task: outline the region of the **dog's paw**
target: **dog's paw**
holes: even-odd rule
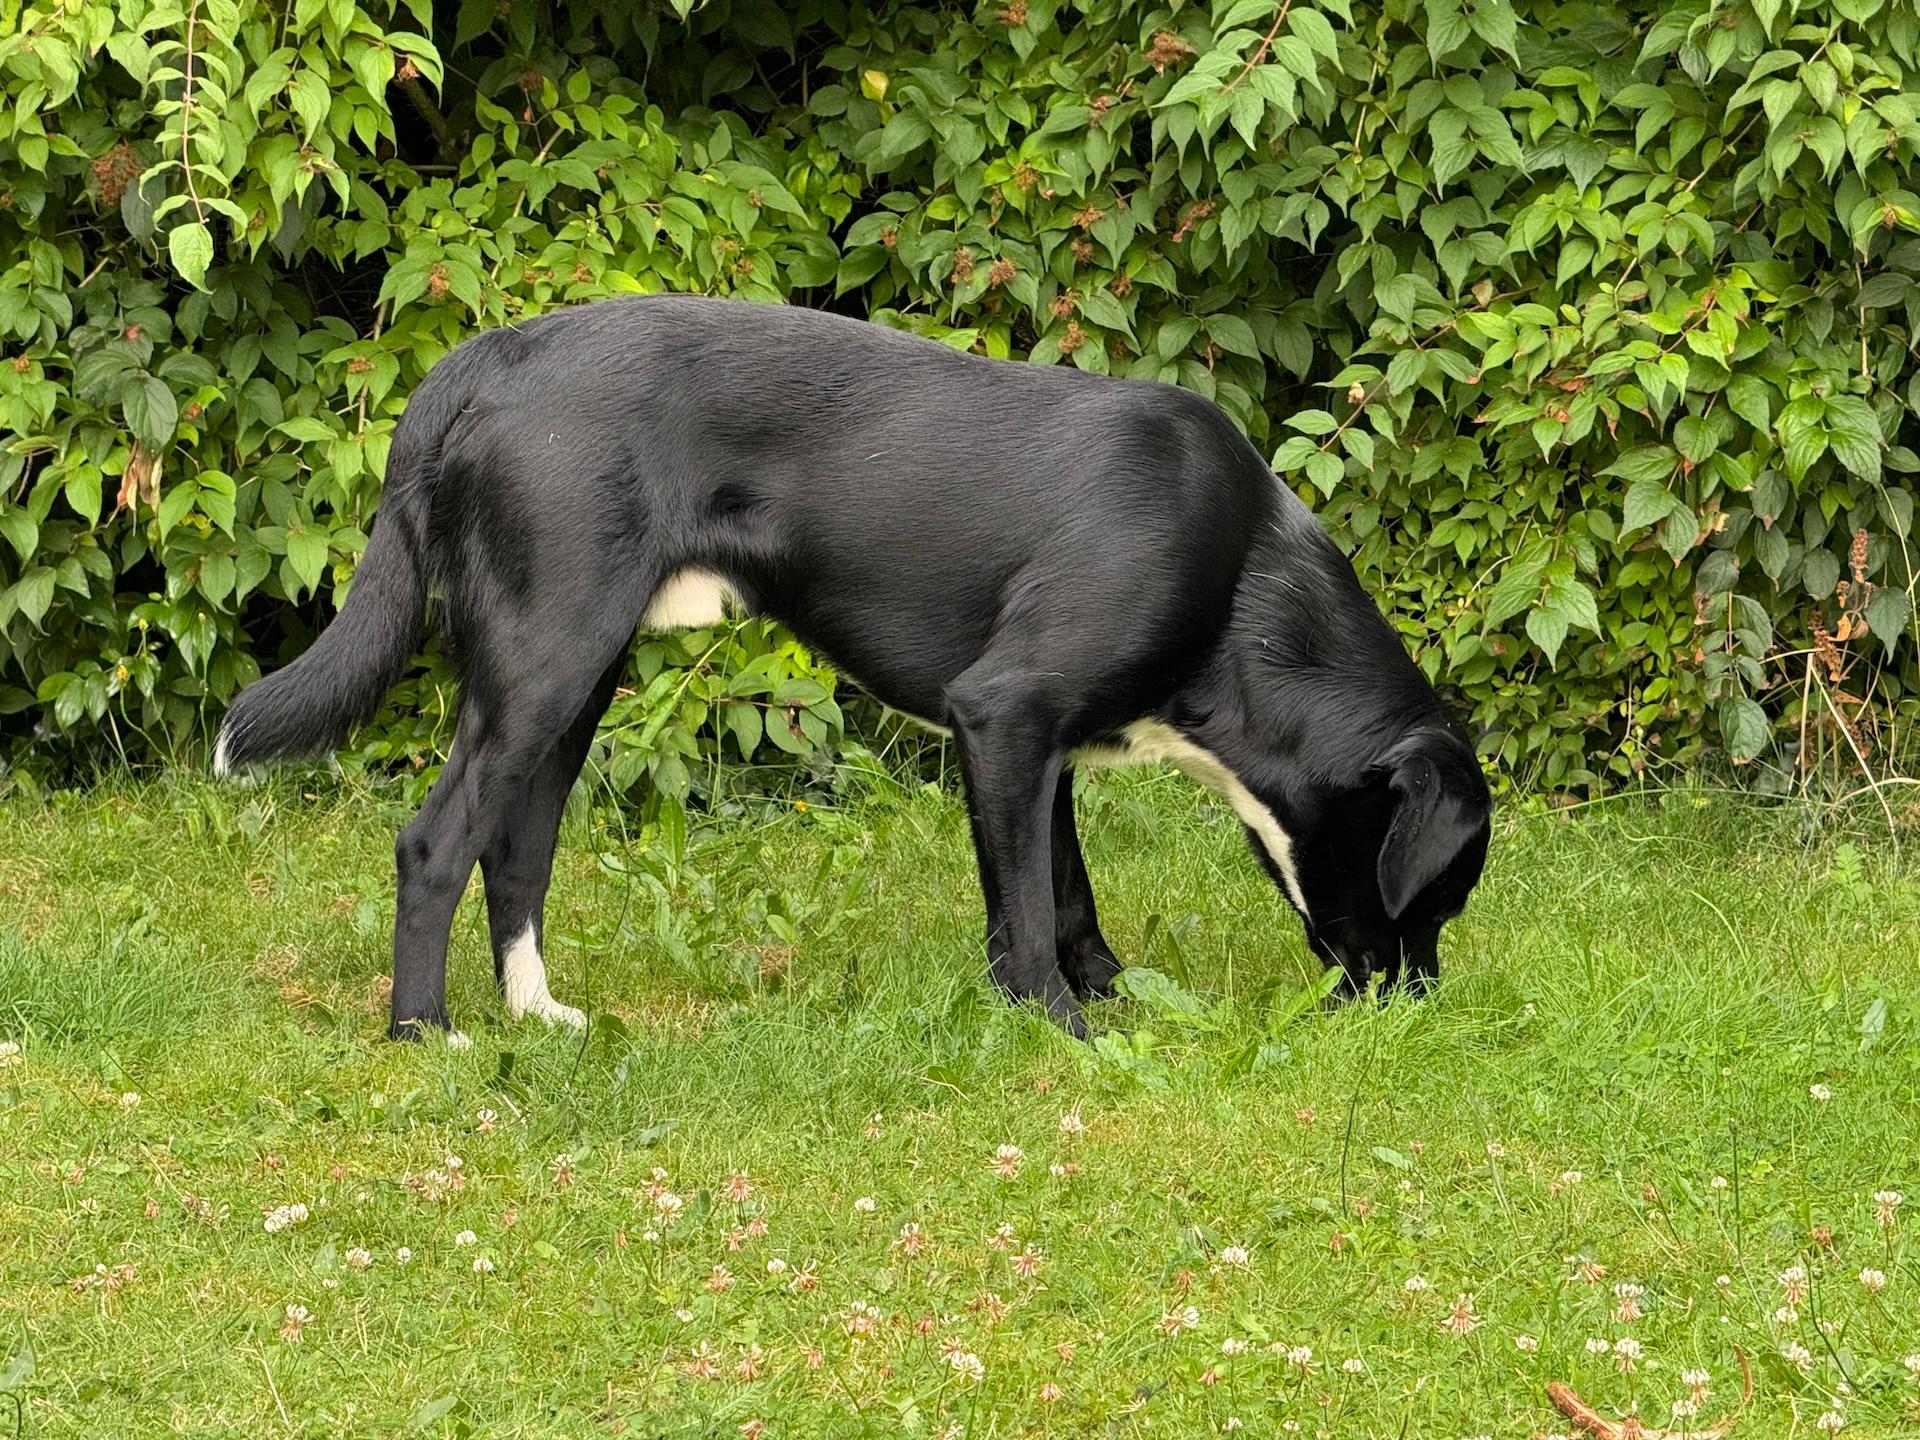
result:
[[[1114,993],[1114,981],[1125,967],[1107,946],[1104,940],[1096,936],[1091,941],[1074,945],[1062,953],[1060,966],[1076,996],[1086,1001],[1110,998]]]
[[[471,1048],[473,1043],[470,1037],[463,1032],[449,1028],[445,1033],[446,1043],[449,1049],[463,1050]]]
[[[556,1001],[549,995],[542,994],[536,997],[515,1015],[515,1019],[532,1017],[551,1025],[563,1025],[576,1029],[585,1028],[587,1022],[585,1014],[579,1009]]]

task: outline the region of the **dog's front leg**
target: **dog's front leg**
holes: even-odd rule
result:
[[[1046,699],[1021,685],[1019,677],[980,672],[978,666],[948,688],[948,707],[961,761],[986,906],[988,955],[994,980],[1015,999],[1041,1000],[1050,1016],[1078,1037],[1086,1033],[1080,1007],[1058,966],[1051,840],[1054,795],[1064,754]]]

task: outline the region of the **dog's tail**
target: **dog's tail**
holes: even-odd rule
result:
[[[463,405],[464,391],[454,375],[435,372],[416,390],[394,434],[380,509],[344,605],[315,642],[290,664],[246,687],[226,713],[214,748],[213,769],[219,776],[276,759],[307,756],[338,748],[354,725],[372,717],[411,657],[424,620],[427,584],[428,512],[444,439]],[[459,369],[443,360],[439,370]]]

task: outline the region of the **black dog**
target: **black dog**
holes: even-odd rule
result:
[[[711,624],[728,604],[779,618],[889,705],[954,733],[986,899],[988,952],[996,981],[1082,1033],[1079,998],[1106,994],[1119,966],[1101,934],[1071,812],[1073,757],[1172,761],[1228,798],[1320,955],[1343,966],[1349,984],[1435,976],[1440,925],[1461,910],[1486,858],[1490,794],[1469,743],[1310,513],[1215,406],[1179,388],[980,358],[882,327],[783,306],[658,296],[591,304],[476,336],[439,363],[414,395],[394,438],[381,514],[341,614],[300,659],[240,694],[216,743],[216,771],[332,747],[374,711],[414,651],[429,589],[439,592],[463,687],[457,745],[424,807],[400,835],[391,1027],[396,1036],[447,1024],[444,965],[452,916],[477,860],[483,872],[497,976],[510,1012],[580,1023],[549,995],[541,955],[542,915],[561,810],[624,665],[634,627]]]

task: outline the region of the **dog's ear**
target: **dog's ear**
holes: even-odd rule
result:
[[[1382,760],[1395,801],[1392,817],[1377,859],[1377,878],[1387,917],[1397,920],[1414,898],[1443,872],[1487,824],[1490,808],[1487,786],[1475,760],[1462,741],[1442,730],[1413,734],[1392,748]]]

